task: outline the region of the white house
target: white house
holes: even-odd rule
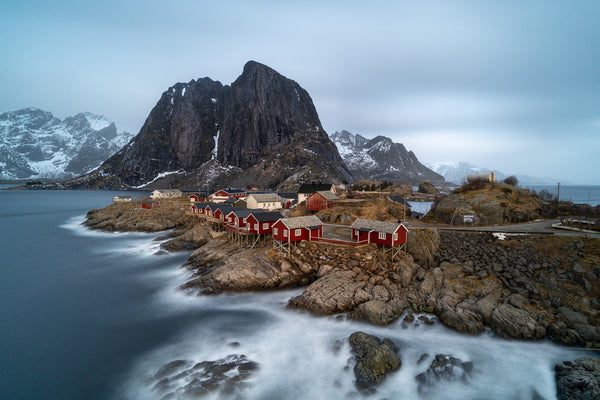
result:
[[[257,209],[272,210],[281,209],[286,200],[281,197],[276,193],[267,193],[265,194],[251,194],[246,197],[247,207],[249,209]]]
[[[130,196],[117,196],[113,197],[113,202],[116,203],[121,203],[128,202],[128,203],[132,202],[132,197]]]
[[[162,189],[160,190],[154,190],[151,194],[150,198],[154,199],[165,198],[175,198],[182,197],[182,193],[181,190],[177,189]]]

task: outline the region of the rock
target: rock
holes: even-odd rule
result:
[[[210,361],[205,361],[194,364],[190,361],[184,360],[178,360],[170,362],[161,367],[150,377],[150,381],[153,385],[153,390],[163,398],[185,397],[185,398],[202,396],[217,392],[220,398],[237,394],[247,388],[249,384],[247,381],[258,368],[258,364],[247,359],[246,356],[233,354],[221,359]]]
[[[431,364],[427,371],[416,376],[415,378],[418,384],[418,389],[419,393],[427,392],[430,388],[443,382],[460,381],[466,384],[473,370],[473,366],[472,362],[464,362],[461,360],[452,356],[443,354],[437,354]]]
[[[522,308],[529,303],[527,299],[524,297],[518,294],[511,294],[508,299],[508,303],[517,308]]]
[[[349,338],[351,351],[357,361],[354,367],[354,372],[356,380],[355,384],[358,389],[362,391],[371,389],[378,384],[383,381],[387,374],[400,368],[401,366],[401,361],[397,353],[397,349],[393,342],[387,338],[382,340],[372,335],[367,334],[363,332],[354,332]]]
[[[534,317],[528,312],[524,310],[518,309],[508,304],[504,304],[497,307],[492,314],[490,323],[491,327],[511,336],[515,338],[524,339],[539,339],[545,336],[545,328],[539,325]]]
[[[590,357],[586,357],[572,361],[566,361],[555,366],[555,377],[557,389],[557,400],[596,400],[600,398],[600,360]]]
[[[363,303],[356,307],[349,316],[352,319],[365,321],[379,325],[386,325],[392,322],[399,317],[400,313],[392,304],[379,300],[370,300]]]
[[[462,333],[476,334],[481,333],[484,329],[481,316],[480,315],[465,309],[459,308],[456,310],[445,310],[440,316],[440,320],[446,325]]]
[[[440,237],[439,230],[435,229],[414,229],[407,236],[407,243],[406,247],[407,251],[413,258],[416,263],[425,267],[430,267],[434,265],[436,256],[440,242]]]
[[[476,303],[476,309],[478,313],[482,316],[484,323],[489,324],[491,320],[492,313],[497,306],[498,301],[500,297],[500,293],[496,292],[492,292],[487,295]]]
[[[311,284],[301,295],[294,298],[289,301],[288,306],[295,308],[303,308],[318,313],[329,314],[348,311],[358,304],[356,297],[358,291],[365,287],[365,282],[356,282],[354,271],[335,271],[320,278]]]

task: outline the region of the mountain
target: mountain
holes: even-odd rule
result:
[[[502,181],[509,176],[502,172],[488,168],[480,167],[467,162],[437,162],[435,163],[425,163],[429,168],[441,175],[448,181],[460,185],[466,178],[468,174],[479,173],[494,172],[497,183]],[[554,184],[558,180],[548,177],[537,177],[520,174],[516,174],[520,185],[533,184]]]
[[[428,167],[444,177],[446,181],[461,185],[466,179],[467,175],[475,173],[479,173],[494,172],[497,181],[501,181],[508,176],[499,171],[477,166],[467,162],[437,162],[435,163],[425,163]]]
[[[107,188],[159,188],[170,187],[193,188],[212,187],[218,185],[271,187],[291,185],[304,181],[316,181],[335,182],[352,181],[352,177],[334,145],[324,131],[310,96],[299,84],[262,64],[250,60],[244,67],[243,72],[229,87],[207,77],[185,83],[177,83],[164,92],[146,120],[138,135],[125,147],[90,174],[67,183],[70,187]]]
[[[341,156],[356,180],[384,180],[413,185],[426,181],[433,182],[444,182],[443,177],[420,163],[413,151],[407,151],[403,144],[395,143],[389,138],[382,136],[377,136],[372,139],[368,139],[358,134],[353,134],[347,131],[343,130],[330,135],[331,140],[335,143]]]
[[[126,132],[118,133],[114,123],[108,121],[105,117],[86,112],[61,120],[53,116],[52,113],[35,108],[27,108],[0,114],[0,179],[7,180],[32,179],[63,179],[72,178],[86,173],[95,168],[120,149],[131,139],[132,135]]]

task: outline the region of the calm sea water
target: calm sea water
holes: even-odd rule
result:
[[[569,201],[576,203],[588,204],[595,206],[600,204],[600,185],[560,185],[560,194],[559,191],[558,185],[522,185],[527,189],[532,189],[539,193],[541,190],[546,190],[555,196],[559,193],[560,200]]]
[[[474,337],[457,334],[438,324],[431,326],[402,325],[401,321],[387,327],[375,327],[330,317],[317,317],[286,309],[287,300],[300,291],[242,294],[199,297],[181,292],[177,287],[189,277],[181,267],[189,253],[163,256],[154,255],[159,245],[154,234],[99,233],[86,230],[80,224],[87,210],[108,205],[116,192],[58,191],[0,191],[0,389],[1,399],[152,399],[161,397],[146,379],[165,363],[179,358],[196,362],[219,359],[233,353],[243,353],[261,366],[244,395],[246,399],[343,399],[355,396],[352,368],[346,368],[350,355],[347,344],[336,350],[336,344],[358,330],[393,339],[399,347],[403,364],[401,370],[390,376],[378,390],[378,398],[418,398],[414,376],[426,369],[426,364],[416,365],[422,354],[446,353],[474,363],[474,372],[469,384],[447,384],[433,391],[428,399],[523,399],[535,390],[546,399],[556,398],[552,367],[559,361],[577,358],[584,353],[547,342],[506,341],[487,333]],[[240,344],[235,349],[230,346],[233,341]]]

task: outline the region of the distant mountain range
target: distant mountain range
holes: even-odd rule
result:
[[[476,166],[476,165],[466,162],[425,162],[425,164],[432,170],[443,176],[446,181],[461,185],[466,179],[467,175],[475,173],[481,173],[494,172],[497,181],[501,181],[510,176],[500,171],[488,168]],[[548,177],[536,177],[525,175],[516,174],[520,184],[552,184],[557,181]]]
[[[416,185],[425,181],[439,184],[445,180],[442,176],[423,165],[412,151],[408,151],[402,143],[394,143],[389,137],[377,136],[372,139],[368,139],[358,134],[353,134],[343,129],[341,132],[336,132],[330,135],[331,140],[335,143],[339,152],[355,180],[367,180],[390,181],[399,183]]]
[[[132,138],[132,134],[125,132],[118,133],[115,124],[104,117],[86,112],[61,120],[53,116],[52,113],[35,108],[27,108],[0,114],[0,180],[50,179],[56,180],[72,178],[86,173],[96,168],[105,160],[120,149]]]

